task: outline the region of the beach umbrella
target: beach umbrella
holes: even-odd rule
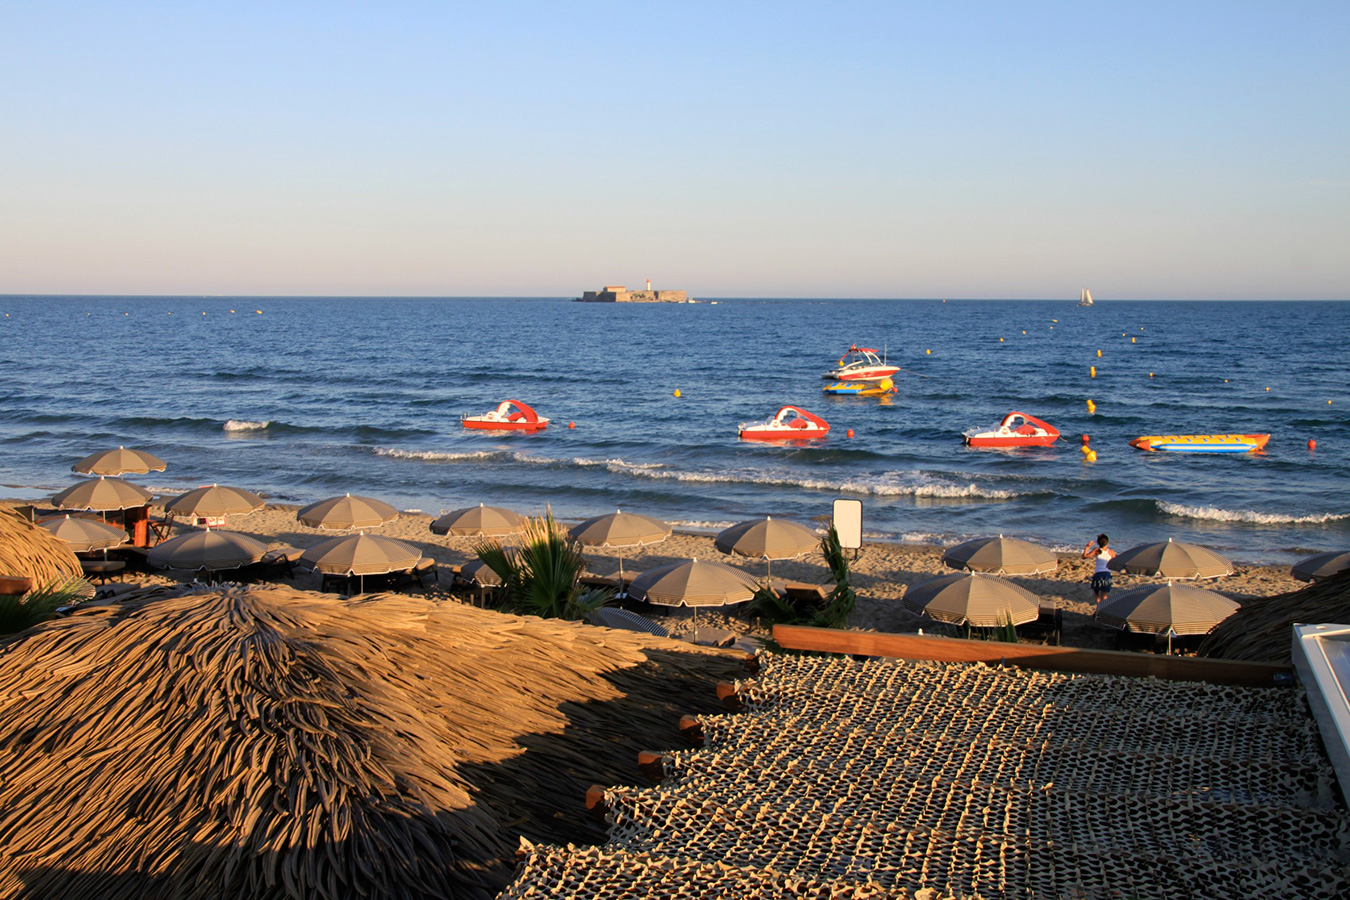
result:
[[[398,510],[390,504],[371,498],[346,494],[345,496],[333,497],[305,507],[297,511],[297,520],[306,525],[319,529],[346,530],[380,526],[398,517]]]
[[[259,561],[268,551],[267,545],[247,535],[228,531],[206,530],[181,535],[162,542],[149,550],[147,557],[149,564],[158,568],[176,569],[197,571],[203,569],[213,571],[239,568]]]
[[[1033,575],[1055,571],[1058,565],[1058,558],[1054,553],[1035,544],[1022,540],[999,535],[995,538],[981,538],[965,542],[948,549],[942,557],[942,562],[949,567],[995,574],[1018,575]]]
[[[910,587],[904,594],[903,604],[912,611],[944,622],[969,625],[973,627],[992,628],[1007,624],[1019,625],[1034,621],[1039,617],[1039,598],[1031,592],[1004,579],[980,573],[967,572],[940,576]]]
[[[144,474],[153,471],[164,471],[167,464],[161,459],[147,452],[123,447],[112,450],[108,450],[93,454],[81,460],[71,467],[76,473],[115,476],[127,473]]]
[[[477,506],[460,509],[446,513],[431,523],[430,529],[433,533],[442,535],[485,536],[505,536],[519,533],[524,529],[528,521],[526,517],[508,509],[486,506],[481,503]]]
[[[637,547],[660,543],[670,536],[672,529],[670,525],[650,517],[629,513],[617,512],[585,520],[569,530],[569,536],[582,545],[605,548],[622,548]],[[623,556],[619,553],[619,572],[621,585],[623,580]]]
[[[52,496],[53,505],[59,509],[90,510],[103,512],[128,509],[146,506],[152,497],[150,492],[139,486],[114,477],[100,477],[96,479],[87,479]]]
[[[376,535],[357,534],[330,539],[306,549],[301,557],[301,564],[327,574],[357,576],[361,579],[360,586],[363,590],[363,576],[412,570],[422,558],[421,551],[409,544],[395,539]]]
[[[1310,582],[1326,578],[1350,568],[1350,551],[1341,551],[1319,554],[1302,560],[1291,568],[1291,576],[1301,581]]]
[[[1114,571],[1179,579],[1216,577],[1233,574],[1234,570],[1233,563],[1221,555],[1202,546],[1183,542],[1174,542],[1169,537],[1168,541],[1138,546],[1122,552],[1109,561],[1108,568]]]
[[[186,517],[215,518],[252,512],[262,507],[265,503],[261,497],[245,489],[218,485],[212,485],[194,489],[175,498],[165,505],[166,514]]]
[[[1123,592],[1103,603],[1096,612],[1097,619],[1105,625],[1137,632],[1167,635],[1170,655],[1172,635],[1206,634],[1239,609],[1239,604],[1217,592],[1186,585],[1168,585],[1150,585]]]
[[[809,528],[793,521],[782,519],[775,520],[767,516],[763,519],[757,519],[739,523],[724,530],[717,535],[714,542],[717,549],[725,553],[766,560],[768,564],[766,576],[771,576],[771,560],[795,559],[820,547],[821,537]]]
[[[627,592],[630,597],[663,606],[688,606],[694,610],[694,636],[697,641],[697,612],[700,607],[718,607],[740,603],[753,599],[758,587],[755,581],[742,571],[722,563],[691,559],[656,567],[636,577]]]
[[[110,549],[126,543],[128,538],[126,531],[98,520],[77,516],[73,517],[68,515],[53,517],[38,522],[38,527],[42,528],[65,542],[76,553]]]
[[[502,577],[482,559],[477,559],[464,564],[460,568],[460,577],[467,581],[471,581],[483,587],[494,586],[499,586],[503,584]]]

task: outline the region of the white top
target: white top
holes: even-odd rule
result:
[[[1096,554],[1096,561],[1094,573],[1101,573],[1109,571],[1108,565],[1109,561],[1117,555],[1112,549],[1103,547],[1099,549]]]

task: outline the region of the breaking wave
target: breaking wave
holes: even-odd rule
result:
[[[237,420],[227,420],[222,429],[227,432],[236,432],[259,431],[268,429],[273,423],[270,421],[259,421]]]
[[[1159,501],[1158,506],[1163,513],[1177,517],[1212,521],[1269,525],[1295,524],[1299,525],[1316,524],[1327,524],[1340,521],[1350,520],[1350,514],[1320,513],[1301,515],[1266,513],[1249,510],[1230,510],[1213,507],[1195,507]]]

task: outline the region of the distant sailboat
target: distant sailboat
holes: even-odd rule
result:
[[[1080,300],[1077,306],[1084,307],[1089,307],[1093,306],[1094,302],[1089,290],[1085,288],[1081,291]]]

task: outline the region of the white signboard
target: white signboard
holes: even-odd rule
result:
[[[842,548],[856,550],[862,547],[862,515],[863,505],[861,500],[840,498],[833,501],[833,524],[838,534]]]

